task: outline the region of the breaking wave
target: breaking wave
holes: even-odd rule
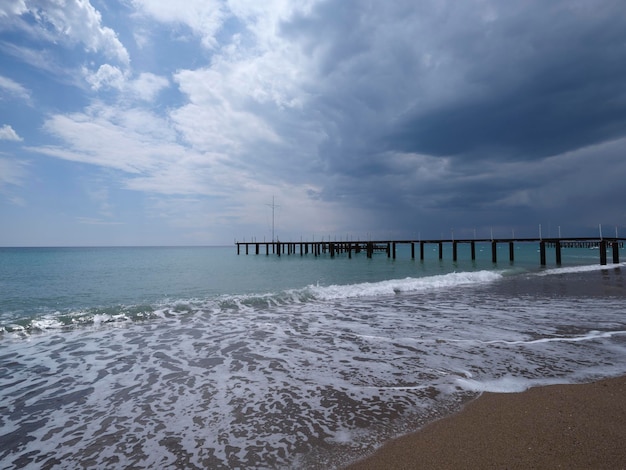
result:
[[[456,272],[440,275],[360,283],[344,285],[312,285],[299,289],[293,289],[270,293],[258,294],[224,295],[208,299],[165,300],[157,305],[123,305],[99,307],[69,311],[50,311],[32,314],[23,314],[21,319],[5,323],[0,323],[0,333],[14,333],[20,335],[87,326],[95,327],[147,321],[174,317],[202,311],[217,312],[236,310],[261,309],[312,302],[323,302],[364,298],[377,298],[406,293],[414,293],[492,283],[502,278],[502,273],[491,271],[478,271],[474,272]]]

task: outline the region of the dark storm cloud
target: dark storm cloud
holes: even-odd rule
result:
[[[388,215],[409,213],[445,225],[465,219],[478,223],[505,219],[509,225],[518,217],[530,218],[531,226],[552,212],[580,220],[593,220],[599,200],[616,213],[615,193],[626,197],[619,183],[586,185],[584,198],[579,195],[587,177],[597,172],[597,180],[607,180],[601,174],[609,163],[624,180],[626,168],[599,147],[626,137],[626,18],[621,1],[488,2],[367,2],[325,2],[310,14],[283,25],[283,33],[298,42],[317,65],[310,109],[319,119],[326,138],[318,150],[325,173],[322,196],[327,199],[352,199],[354,204],[378,209],[407,231],[416,225],[411,217]],[[595,168],[584,168],[591,159]],[[575,200],[576,210],[569,206]]]
[[[438,8],[431,2],[422,2],[411,8],[407,2],[394,2],[394,6],[375,8],[352,2],[325,2],[315,13],[284,26],[285,33],[300,39],[310,54],[318,59],[318,72],[326,82],[318,104],[329,121],[339,129],[342,151],[367,136],[369,150],[378,150],[372,137],[385,136],[380,148],[438,155],[453,155],[495,150],[505,157],[535,158],[571,150],[623,135],[626,121],[626,30],[620,2],[524,2],[525,8],[516,8],[505,2],[477,2],[472,8],[454,3]],[[424,58],[445,65],[427,66],[422,63]]]
[[[494,57],[486,64],[480,54],[480,48],[475,48],[477,68],[468,72],[468,80],[476,74],[490,92],[477,96],[459,97],[458,101],[424,113],[417,107],[398,123],[398,132],[392,132],[389,147],[398,147],[403,150],[436,155],[453,155],[495,150],[500,157],[540,158],[624,136],[626,132],[626,32],[622,18],[606,13],[588,20],[579,16],[580,24],[554,17],[553,31],[531,31],[517,40],[526,42],[531,53],[518,63],[508,56]],[[511,69],[515,71],[515,77],[507,81],[501,75],[511,75]],[[559,26],[559,22],[565,22],[568,29]]]

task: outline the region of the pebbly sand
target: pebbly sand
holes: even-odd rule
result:
[[[486,393],[467,405],[461,412],[433,423],[413,434],[388,442],[372,456],[346,468],[350,470],[375,469],[601,469],[626,469],[626,376],[588,384],[572,385],[558,385],[534,388],[518,394]]]

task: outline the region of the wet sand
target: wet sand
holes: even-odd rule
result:
[[[428,425],[418,432],[388,442],[374,455],[346,468],[351,470],[374,469],[564,469],[626,469],[626,376],[588,384],[572,385],[558,385],[533,388],[522,393],[510,394],[485,393],[465,407],[461,412]]]

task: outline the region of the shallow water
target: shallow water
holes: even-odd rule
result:
[[[233,249],[197,249],[161,249],[127,253],[117,248],[105,255],[96,248],[100,269],[91,254],[69,252],[73,261],[47,266],[49,280],[38,285],[20,285],[7,272],[5,257],[0,285],[4,292],[2,319],[6,331],[0,338],[0,460],[3,468],[131,467],[136,468],[334,468],[372,451],[381,441],[448,413],[482,391],[518,391],[534,385],[587,381],[626,373],[626,319],[624,265],[605,267],[577,261],[558,269],[537,269],[532,262],[498,265],[487,262],[469,263],[469,269],[443,261],[388,260],[381,256],[344,260],[233,256]],[[43,279],[45,260],[29,276],[27,267],[16,279]],[[114,265],[125,272],[115,277]],[[31,297],[15,295],[20,288]],[[83,273],[92,268],[92,278]]]

